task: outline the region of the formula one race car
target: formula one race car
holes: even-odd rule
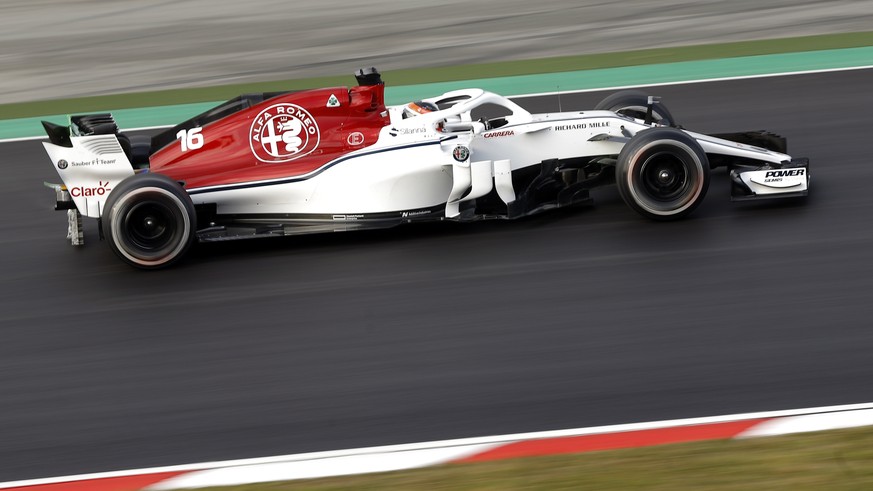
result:
[[[74,244],[82,244],[81,216],[98,218],[101,235],[121,259],[144,270],[166,266],[180,259],[195,239],[203,242],[258,237],[380,228],[413,222],[445,220],[513,219],[555,208],[590,202],[589,189],[615,183],[623,200],[639,214],[659,221],[684,217],[697,207],[708,190],[710,167],[728,166],[735,200],[807,195],[809,182],[808,161],[785,155],[785,139],[763,131],[709,136],[679,129],[668,109],[655,98],[636,91],[623,91],[606,98],[592,110],[533,115],[507,98],[479,89],[460,90],[394,107],[384,106],[384,84],[375,68],[356,72],[357,87],[242,95],[153,137],[121,133],[110,114],[73,116],[69,127],[43,122],[51,143],[43,143],[64,184],[46,184],[56,190],[56,209],[68,210],[69,236]]]

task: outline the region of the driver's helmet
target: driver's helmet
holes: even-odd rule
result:
[[[413,101],[406,105],[403,110],[403,119],[439,110],[439,108],[433,103],[422,101]]]

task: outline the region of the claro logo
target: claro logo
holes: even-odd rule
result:
[[[100,180],[98,186],[94,187],[84,187],[78,186],[70,189],[70,195],[73,197],[99,197],[107,195],[111,190],[109,181],[104,182]]]

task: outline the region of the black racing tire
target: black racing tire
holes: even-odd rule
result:
[[[595,106],[595,110],[606,110],[615,112],[630,117],[637,119],[645,119],[647,112],[648,100],[649,94],[636,90],[624,90],[612,94],[604,99]],[[675,120],[667,107],[662,103],[658,103],[653,106],[653,119],[656,124],[667,126],[677,126]]]
[[[102,214],[102,231],[113,252],[126,263],[141,269],[157,269],[169,266],[179,260],[190,247],[195,238],[196,214],[191,198],[179,183],[161,174],[144,173],[128,177],[111,191]]]
[[[640,131],[621,149],[616,168],[616,183],[622,199],[634,210],[645,217],[662,221],[679,219],[691,213],[703,200],[709,187],[710,171],[707,157],[698,142],[684,131],[673,128],[659,127]]]

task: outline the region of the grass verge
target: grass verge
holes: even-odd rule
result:
[[[479,491],[532,490],[577,490],[618,491],[635,490],[672,491],[825,490],[833,491],[873,489],[873,427],[741,440],[724,440],[666,445],[656,447],[467,464],[454,464],[399,472],[217,488],[208,488],[209,491],[287,491],[310,490],[317,491],[350,490],[365,491],[388,490],[475,490]]]
[[[572,71],[748,56],[873,46],[873,31],[765,40],[640,50],[616,53],[605,53],[459,66],[398,70],[384,73],[384,78],[393,86],[438,82]],[[123,109],[225,100],[242,93],[275,91],[349,85],[350,74],[335,76],[182,89],[17,103],[0,105],[0,119],[15,119],[50,114],[63,114],[104,110],[108,108]]]

